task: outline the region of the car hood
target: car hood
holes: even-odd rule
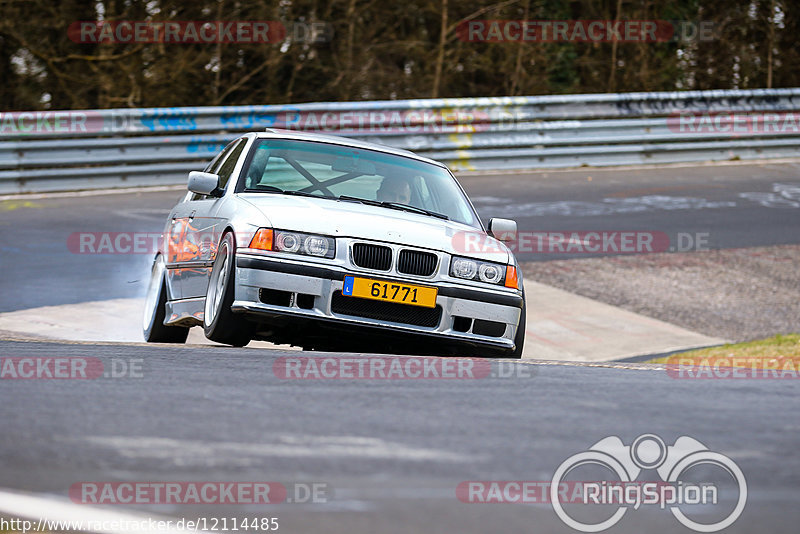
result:
[[[245,193],[238,196],[257,208],[267,219],[270,226],[274,228],[322,234],[334,237],[349,237],[403,244],[442,251],[458,255],[469,256],[504,263],[509,262],[509,254],[505,246],[479,229],[470,226],[425,215],[352,202],[289,196],[276,194]]]

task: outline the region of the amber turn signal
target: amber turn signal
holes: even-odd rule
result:
[[[254,235],[250,243],[249,248],[254,249],[268,250],[269,251],[273,250],[273,230],[270,228],[261,228]]]
[[[505,283],[505,287],[517,289],[519,288],[518,282],[517,271],[515,267],[511,265],[508,265],[506,271]]]

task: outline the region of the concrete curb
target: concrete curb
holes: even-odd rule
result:
[[[720,344],[726,340],[707,336],[543,284],[526,281],[527,309],[526,341],[523,358],[545,360],[596,362],[609,361]],[[140,320],[144,300],[132,298],[43,307],[0,314],[0,329],[25,338],[74,342],[109,342],[142,343]],[[197,345],[216,345],[204,337],[202,329],[193,327],[186,343]],[[289,350],[300,350],[299,348],[256,341],[247,347]]]

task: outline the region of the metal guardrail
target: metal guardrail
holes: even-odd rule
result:
[[[199,168],[239,133],[271,127],[338,134],[407,149],[447,163],[454,170],[498,170],[788,157],[800,155],[800,88],[767,90],[563,95],[529,97],[474,98],[324,103],[270,106],[201,107],[0,113],[0,193],[85,189],[107,187],[176,184],[184,181],[187,171]]]

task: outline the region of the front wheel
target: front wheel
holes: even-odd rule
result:
[[[176,326],[168,326],[164,325],[167,296],[167,291],[165,275],[166,271],[162,257],[159,255],[154,261],[147,293],[143,318],[143,335],[146,342],[175,343],[185,343],[189,332],[189,328]]]
[[[216,257],[213,265],[205,300],[204,321],[204,332],[207,338],[216,342],[236,346],[245,346],[250,342],[252,334],[252,327],[244,318],[238,317],[231,311],[235,290],[235,241],[232,233],[228,231],[223,238],[218,248]]]

